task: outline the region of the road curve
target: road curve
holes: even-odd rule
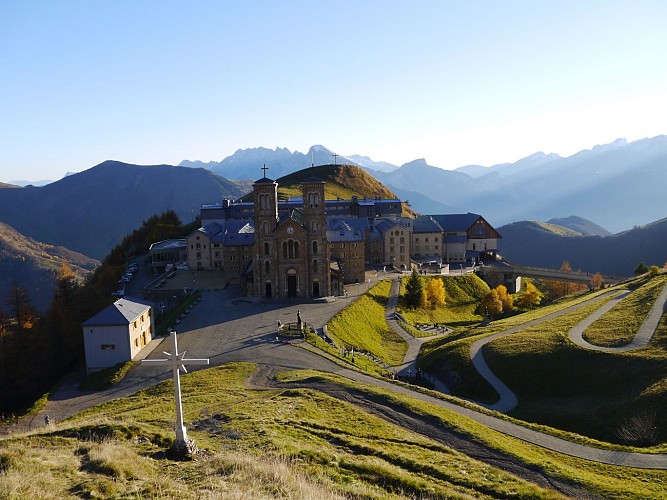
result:
[[[611,300],[581,322],[574,326],[569,332],[569,339],[578,346],[586,349],[604,352],[624,352],[644,347],[649,343],[655,332],[659,322],[667,307],[667,282],[653,305],[647,316],[632,341],[625,346],[611,347],[598,346],[588,342],[583,338],[583,334],[588,327],[595,321],[612,308],[621,300],[632,293],[628,291],[620,294]]]
[[[223,306],[224,292],[208,292],[195,310],[200,312],[189,317],[181,324],[179,345],[188,352],[188,357],[210,357],[212,367],[234,361],[246,361],[273,366],[279,370],[310,368],[335,373],[353,380],[410,396],[460,414],[499,432],[566,455],[607,464],[648,469],[667,469],[667,454],[633,453],[599,449],[575,443],[530,429],[498,417],[476,411],[439,398],[338,366],[319,356],[301,348],[274,341],[276,319],[291,320],[299,307],[305,320],[317,327],[323,325],[342,307],[342,303],[323,305],[298,303],[274,307],[258,304],[239,304]],[[59,420],[106,401],[120,397],[126,397],[171,377],[168,369],[138,365],[115,389],[93,393],[81,393],[74,385],[61,388],[40,415],[49,412]],[[159,356],[159,347],[151,357]],[[565,313],[560,311],[551,318]],[[27,430],[15,427],[14,431]]]
[[[580,303],[531,321],[522,324],[517,326],[480,339],[473,343],[470,348],[470,357],[475,368],[484,379],[495,389],[499,396],[499,400],[495,403],[491,405],[477,403],[492,410],[498,411],[504,413],[508,412],[515,408],[518,403],[517,397],[491,370],[485,360],[483,354],[483,346],[505,336],[522,331],[527,328],[561,316],[586,306],[592,303],[603,299],[616,292],[612,291],[587,300]]]

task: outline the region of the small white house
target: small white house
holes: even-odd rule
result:
[[[153,330],[153,313],[150,304],[134,298],[125,297],[118,300],[83,323],[83,333],[87,371],[90,372],[114,366],[119,363],[133,360],[142,349],[152,340]]]

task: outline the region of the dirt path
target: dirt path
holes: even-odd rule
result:
[[[542,487],[554,490],[569,497],[585,500],[601,498],[578,486],[560,478],[554,477],[539,467],[524,463],[515,457],[503,453],[471,439],[467,436],[442,426],[434,419],[422,416],[403,408],[388,406],[382,398],[373,398],[361,392],[334,384],[320,383],[301,383],[279,384],[274,381],[277,370],[272,366],[259,366],[248,383],[252,388],[306,388],[320,391],[340,400],[350,403],[361,408],[365,411],[396,425],[413,431],[479,461],[505,471]]]

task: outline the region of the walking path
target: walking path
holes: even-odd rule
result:
[[[212,365],[224,364],[230,361],[250,361],[274,366],[277,370],[311,368],[335,373],[353,380],[398,393],[407,395],[457,413],[497,431],[545,448],[574,457],[614,465],[652,469],[667,469],[667,454],[633,453],[599,449],[575,443],[530,429],[518,424],[413,390],[409,388],[341,367],[310,352],[287,344],[277,344],[269,340],[275,337],[275,315],[279,313],[283,317],[291,317],[299,306],[304,316],[310,317],[314,326],[322,326],[340,308],[341,304],[323,304],[319,306],[300,304],[267,311],[267,305],[243,304],[222,308],[229,318],[222,323],[211,323],[211,318],[205,315],[214,312],[221,314],[220,300],[216,298],[216,292],[211,292],[198,308],[206,313],[189,318],[181,324],[181,346],[195,357],[210,356]],[[58,419],[62,419],[103,402],[122,397],[127,397],[145,388],[153,386],[170,376],[170,372],[160,368],[141,366],[136,368],[115,388],[95,393],[82,393],[73,385],[66,384],[58,391],[54,400],[47,403],[47,407],[53,410]],[[560,310],[547,318],[523,324],[522,328],[566,313]],[[392,294],[397,300],[400,283],[395,283],[396,288]],[[395,310],[396,302],[392,301],[391,307]]]
[[[635,336],[631,342],[625,346],[611,347],[597,346],[589,343],[583,338],[583,334],[588,327],[617,304],[621,300],[632,292],[625,292],[619,295],[593,313],[584,320],[572,328],[569,332],[569,338],[575,344],[586,349],[604,352],[623,352],[633,350],[644,347],[649,343],[655,332],[659,322],[667,307],[667,283],[662,290]]]
[[[496,391],[499,395],[499,400],[492,405],[477,403],[487,408],[504,413],[509,412],[517,406],[518,400],[515,394],[490,369],[484,358],[482,349],[485,345],[498,339],[576,310],[593,302],[598,301],[616,292],[609,292],[597,297],[507,330],[502,331],[479,340],[473,343],[470,348],[470,355],[473,365],[479,373]],[[569,331],[569,337],[572,342],[582,348],[605,352],[623,352],[643,347],[649,343],[667,306],[667,283],[659,295],[646,318],[632,342],[626,346],[616,347],[608,347],[596,346],[583,339],[583,333],[591,324],[615,306],[632,292],[629,291],[621,292],[599,308]]]
[[[581,308],[587,306],[593,302],[601,300],[617,292],[613,291],[598,296],[556,312],[483,338],[473,343],[470,348],[470,357],[475,368],[479,373],[496,391],[499,395],[499,399],[496,403],[491,405],[481,403],[477,403],[492,410],[506,413],[517,407],[518,401],[516,396],[491,370],[485,360],[483,354],[483,346],[505,336],[522,331],[530,327],[561,316]]]
[[[387,325],[408,344],[408,349],[405,355],[402,363],[397,370],[399,375],[408,377],[417,373],[416,360],[422,345],[434,337],[417,338],[409,334],[401,327],[396,319],[396,308],[400,293],[401,279],[397,277],[392,283],[385,312]],[[429,379],[438,391],[449,394],[449,390],[447,386],[436,378]]]

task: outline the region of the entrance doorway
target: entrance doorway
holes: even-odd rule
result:
[[[318,281],[314,281],[316,282],[313,282],[313,297],[320,297],[320,285]]]
[[[296,297],[297,295],[297,276],[295,275],[290,274],[287,278],[287,287],[288,297]]]
[[[272,297],[272,288],[271,283],[267,282],[265,285],[265,297],[270,298]]]

